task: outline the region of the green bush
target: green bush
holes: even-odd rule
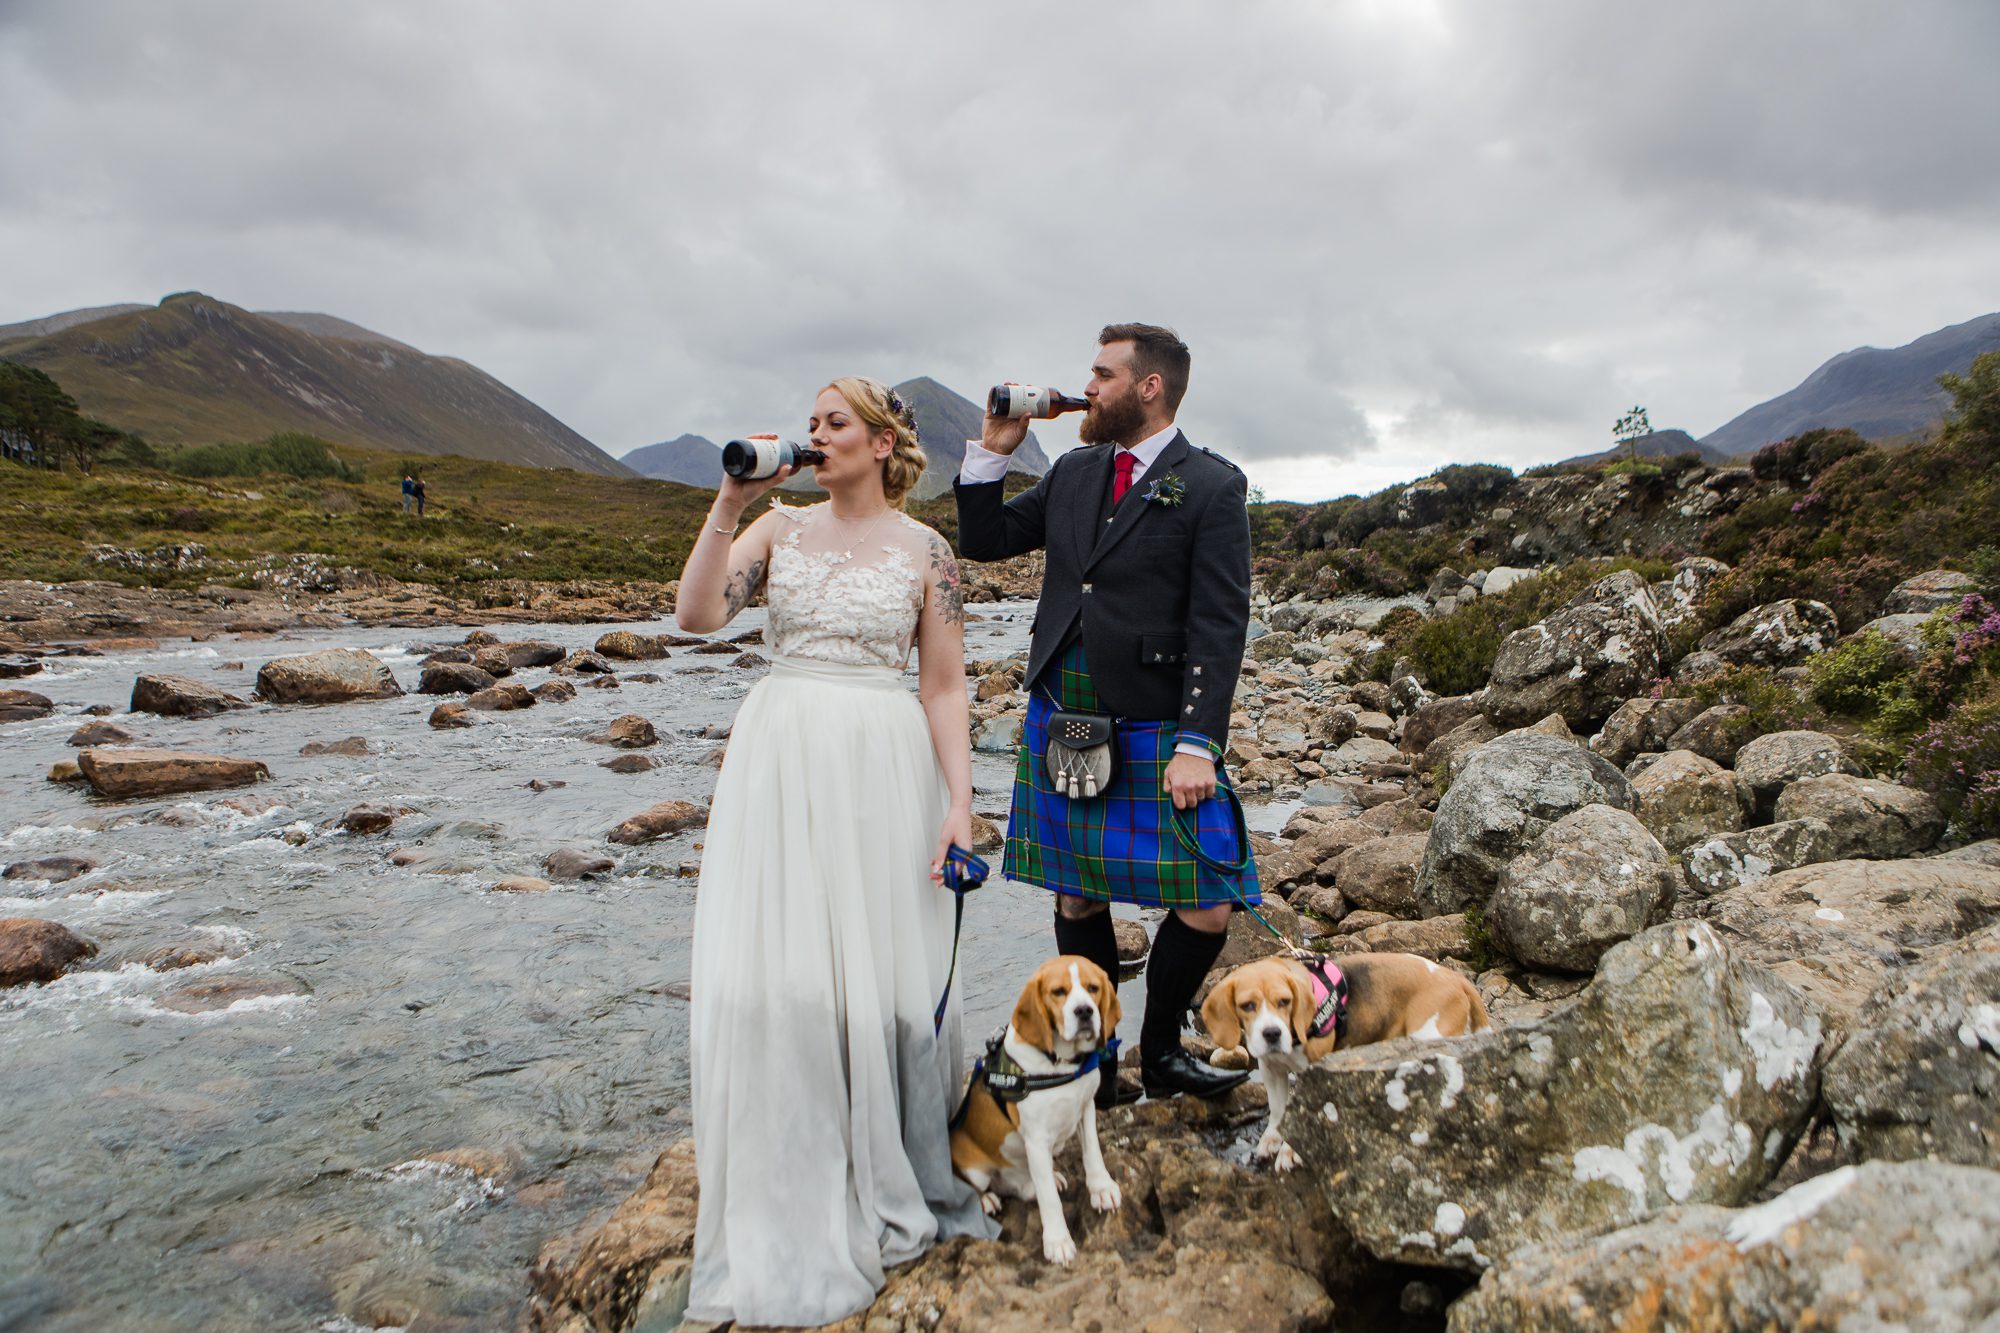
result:
[[[1820,428],[1804,432],[1783,442],[1767,445],[1752,457],[1752,474],[1763,480],[1780,480],[1796,485],[1805,485],[1843,459],[1866,451],[1869,447],[1864,438],[1851,429]]]
[[[365,479],[362,471],[337,457],[326,440],[301,432],[277,432],[263,441],[219,444],[188,449],[172,459],[172,469],[181,475],[200,478],[223,477],[251,477],[272,474],[308,479],[331,479],[358,483]]]
[[[1813,699],[1829,712],[1870,721],[1899,704],[1914,707],[1911,689],[1916,673],[1916,663],[1900,645],[1872,628],[1812,657],[1807,663]]]
[[[1949,822],[1954,835],[1968,840],[2000,836],[2000,684],[1991,684],[1979,697],[1962,705],[1926,730],[1910,748],[1905,767],[1907,782],[1933,796]]]
[[[1726,728],[1728,744],[1738,748],[1756,737],[1780,731],[1816,729],[1822,719],[1810,702],[1768,668],[1746,665],[1733,667],[1696,685],[1692,695],[1706,707],[1727,704],[1740,706],[1747,711],[1732,720]]]

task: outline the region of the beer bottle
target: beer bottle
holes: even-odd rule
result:
[[[1001,418],[1053,418],[1065,412],[1088,410],[1088,399],[1066,395],[1056,390],[1023,384],[1001,384],[993,387],[988,394],[988,415]]]
[[[754,436],[729,441],[722,450],[722,466],[727,475],[744,480],[758,480],[774,476],[787,465],[803,467],[826,462],[825,452],[774,436]]]

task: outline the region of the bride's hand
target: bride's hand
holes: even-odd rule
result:
[[[943,884],[943,868],[948,848],[955,843],[961,847],[971,851],[973,840],[970,811],[965,809],[953,809],[947,814],[937,842],[931,867],[931,877],[934,883]]]

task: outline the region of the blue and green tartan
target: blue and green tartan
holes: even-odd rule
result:
[[[1079,641],[1048,667],[1030,697],[1020,746],[1002,872],[1007,877],[1073,896],[1157,907],[1206,907],[1239,901],[1262,902],[1253,862],[1238,879],[1234,889],[1182,849],[1172,830],[1173,802],[1162,786],[1165,768],[1182,740],[1205,744],[1218,759],[1218,785],[1229,784],[1213,739],[1178,731],[1173,722],[1118,720],[1118,772],[1109,790],[1097,799],[1074,802],[1057,793],[1045,767],[1048,716],[1060,710],[1101,711]],[[1212,797],[1196,809],[1196,836],[1203,851],[1220,863],[1232,863],[1242,854],[1227,801]]]

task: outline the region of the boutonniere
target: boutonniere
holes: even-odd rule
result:
[[[1175,473],[1170,471],[1152,482],[1150,487],[1141,498],[1148,503],[1157,503],[1167,507],[1177,507],[1184,501],[1186,489],[1184,481]]]

